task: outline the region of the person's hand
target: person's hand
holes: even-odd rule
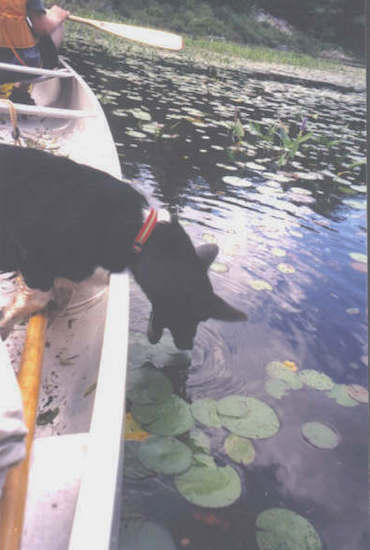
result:
[[[59,24],[69,17],[70,13],[68,10],[64,10],[64,9],[57,5],[53,5],[50,9],[47,10],[47,16],[51,18],[56,23],[58,22]]]

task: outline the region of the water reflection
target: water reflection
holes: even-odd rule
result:
[[[365,187],[365,149],[364,96],[348,88],[296,78],[228,69],[210,70],[206,67],[166,57],[114,59],[96,48],[70,47],[68,55],[102,99],[117,145],[125,176],[156,205],[165,206],[178,215],[195,242],[217,242],[221,250],[217,260],[225,267],[224,272],[210,272],[215,290],[250,316],[248,324],[229,325],[210,321],[200,326],[190,364],[178,358],[167,364],[159,357],[150,360],[170,377],[178,394],[189,402],[205,397],[218,399],[231,394],[253,395],[272,405],[280,418],[282,428],[274,438],[255,441],[256,461],[247,467],[235,466],[243,482],[243,495],[237,503],[216,513],[216,521],[177,495],[172,480],[163,475],[144,481],[127,480],[125,492],[125,517],[137,514],[166,526],[173,536],[177,548],[256,549],[255,520],[260,511],[276,506],[292,509],[311,521],[321,536],[323,548],[341,550],[368,548],[366,479],[367,463],[366,406],[342,407],[323,392],[304,387],[279,400],[265,392],[266,364],[273,360],[293,360],[299,368],[323,371],[337,383],[367,385],[367,348],[366,263],[352,260],[349,253],[366,254]],[[304,115],[316,141],[303,147],[289,164],[279,169],[277,163],[281,151],[276,141],[269,147],[252,130],[250,121],[262,123],[266,129],[278,122],[295,131]],[[341,435],[340,445],[330,452],[313,448],[301,437],[300,426],[311,419],[327,423]],[[131,327],[134,334],[143,334],[150,308],[138,287],[132,284]],[[211,438],[213,456],[223,463],[230,462],[222,449],[227,430],[201,427]],[[236,110],[246,132],[239,147],[235,147],[231,131]],[[143,359],[149,352],[143,336],[140,346]],[[262,282],[266,290],[255,290]]]

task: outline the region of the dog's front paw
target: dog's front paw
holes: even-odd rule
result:
[[[26,320],[34,313],[38,312],[44,309],[49,301],[50,297],[50,292],[44,292],[37,290],[30,289],[24,284],[20,285],[15,294],[12,301],[0,311],[0,337],[4,340],[8,337],[14,326],[14,325]]]

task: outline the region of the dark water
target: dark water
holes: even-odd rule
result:
[[[290,508],[311,522],[320,536],[322,547],[328,550],[364,550],[368,548],[367,513],[367,405],[342,406],[324,392],[306,387],[279,399],[266,392],[266,365],[272,361],[293,361],[299,369],[314,369],[327,374],[337,384],[367,384],[367,336],[366,265],[362,256],[351,258],[350,253],[366,254],[366,196],[364,164],[365,152],[365,97],[354,90],[301,79],[241,70],[211,68],[174,58],[129,56],[115,59],[97,48],[72,45],[67,56],[100,97],[120,153],[124,177],[146,195],[154,205],[175,211],[196,244],[212,240],[219,244],[218,271],[210,271],[215,290],[249,315],[249,323],[231,324],[209,321],[200,325],[190,363],[168,345],[156,355],[144,337],[150,307],[139,289],[132,284],[131,319],[132,339],[131,364],[150,360],[172,380],[176,392],[189,403],[200,398],[218,399],[233,394],[259,397],[273,408],[281,421],[280,431],[272,438],[255,440],[256,459],[247,466],[233,464],[242,481],[242,496],[231,506],[212,510],[193,505],[178,494],[171,476],[160,475],[144,480],[125,480],[123,517],[140,517],[161,525],[173,539],[166,545],[153,542],[137,548],[187,548],[194,550],[256,550],[256,518],[261,511],[274,507]],[[296,137],[304,117],[313,136],[285,166],[276,165],[282,151],[277,135],[269,146],[250,127],[250,121],[265,122],[265,130],[280,122]],[[316,449],[304,440],[299,427],[310,421],[324,422],[338,433],[341,443],[333,450]],[[199,426],[211,439],[211,453],[220,466],[232,462],[222,449],[227,430]],[[239,141],[232,130],[237,115],[246,133]],[[269,283],[269,289],[259,290],[252,286],[255,280]],[[287,264],[289,273],[282,272],[280,264]],[[161,127],[163,136],[155,137]]]

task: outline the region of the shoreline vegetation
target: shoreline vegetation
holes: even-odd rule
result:
[[[229,39],[234,30],[225,24],[221,27],[221,22],[216,19],[213,21],[209,12],[210,6],[207,2],[187,0],[186,4],[194,4],[195,10],[193,16],[195,23],[189,24],[185,33],[180,27],[178,10],[164,12],[158,0],[146,0],[144,9],[142,0],[120,0],[106,1],[102,0],[72,1],[62,0],[58,3],[74,14],[93,19],[98,19],[161,29],[182,34],[184,38],[184,50],[180,53],[157,51],[162,55],[173,55],[182,56],[186,61],[207,63],[211,65],[227,66],[237,68],[242,66],[257,70],[269,70],[296,74],[298,70],[302,75],[321,80],[328,80],[363,89],[365,84],[365,69],[362,59],[347,53],[339,46],[322,42],[296,30],[284,20],[270,16],[264,12],[258,12],[254,21],[247,24],[254,26],[254,38],[242,42]],[[133,42],[123,41],[107,34],[91,29],[87,26],[73,23],[66,23],[66,41],[82,37],[100,44],[114,53],[129,52],[134,53],[137,48],[153,56],[153,49],[136,46]],[[208,27],[205,23],[205,13],[208,14]],[[270,23],[266,23],[265,17],[269,18]],[[210,34],[210,27],[215,34]],[[224,35],[219,34],[224,29]]]

